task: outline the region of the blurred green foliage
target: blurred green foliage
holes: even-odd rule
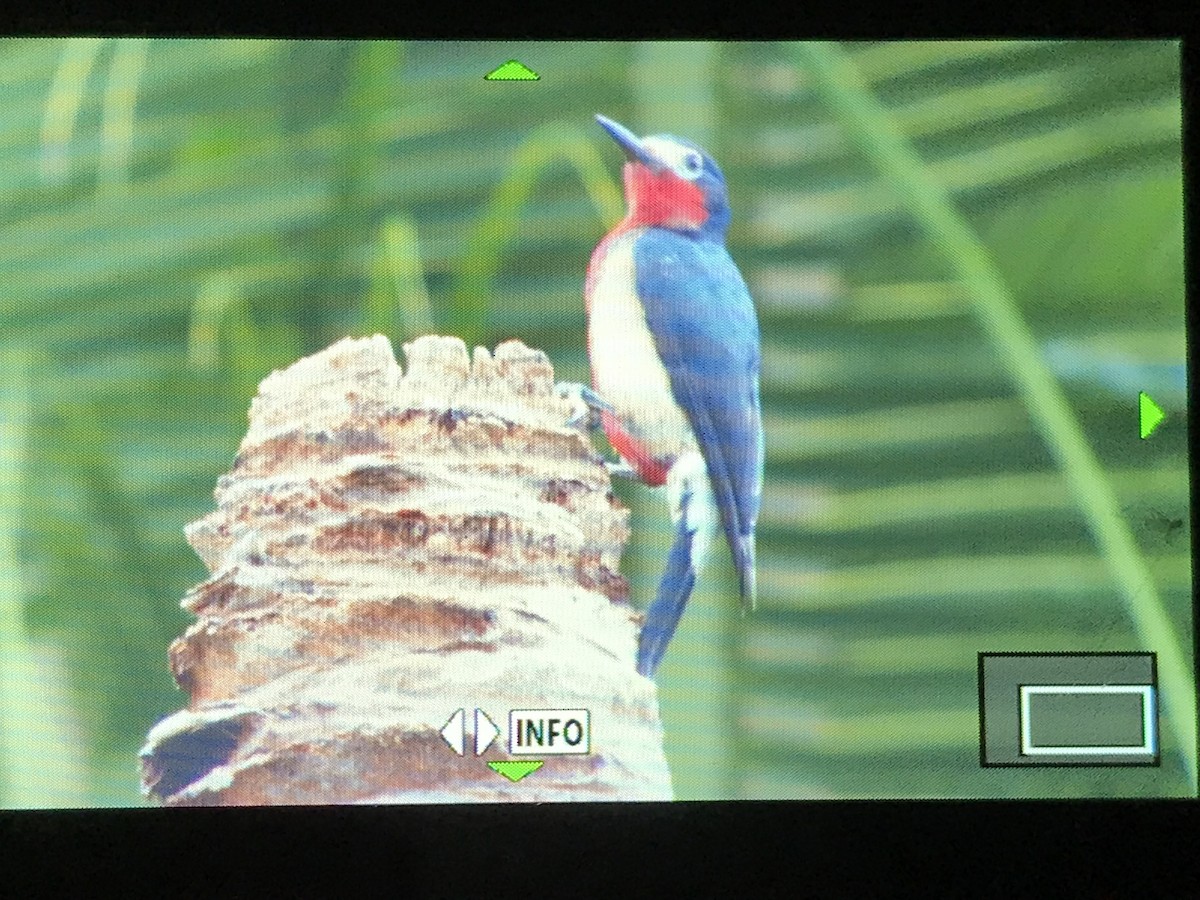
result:
[[[725,169],[735,214],[729,241],[757,300],[763,325],[768,478],[761,528],[761,610],[741,621],[716,571],[663,675],[664,717],[680,796],[1158,796],[1190,793],[1183,752],[1165,721],[1163,767],[1133,770],[980,770],[974,670],[977,651],[1145,649],[1121,592],[1004,362],[972,313],[972,295],[880,168],[847,134],[845,117],[788,45],[479,44],[37,39],[0,41],[0,391],[0,441],[9,475],[0,494],[5,805],[138,804],[136,753],[149,726],[182,703],[166,668],[166,647],[190,622],[177,603],[204,574],[181,529],[209,509],[215,478],[231,465],[259,379],[346,334],[387,333],[396,345],[431,328],[489,346],[512,335],[548,351],[562,380],[587,380],[581,278],[593,245],[620,212],[617,155],[591,121],[601,111],[642,132],[668,131],[704,140]],[[1189,522],[1184,401],[1149,442],[1136,439],[1136,390],[1183,367],[1183,237],[1179,44],[1171,42],[919,42],[844,45],[855,72],[987,253],[1056,377],[1120,507],[1191,673],[1190,536],[1170,540],[1160,520]],[[661,512],[646,513],[629,553],[636,597],[650,593]],[[730,680],[727,714],[717,723],[688,704],[706,657]],[[540,73],[538,83],[484,82],[482,75],[514,56]],[[733,764],[717,786],[703,760],[719,744]],[[705,618],[729,636],[728,653],[706,645]]]

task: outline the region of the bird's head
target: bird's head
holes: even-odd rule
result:
[[[621,147],[627,158],[623,173],[629,220],[633,225],[645,225],[722,235],[730,220],[725,179],[715,161],[701,148],[687,140],[669,135],[657,135],[640,138],[621,124],[597,114],[597,121]]]

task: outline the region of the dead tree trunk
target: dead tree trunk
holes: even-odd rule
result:
[[[403,374],[386,337],[344,341],[265,378],[251,407],[249,428],[231,472],[217,482],[217,510],[186,529],[188,539],[212,573],[183,602],[199,618],[170,648],[171,668],[190,703],[151,729],[141,758],[144,791],[167,805],[288,804],[671,799],[655,686],[634,672],[637,617],[618,567],[628,533],[627,512],[611,495],[608,473],[581,431],[565,426],[572,410],[556,393],[547,356],[513,340],[469,358],[461,339],[429,336],[405,346],[409,371]],[[516,783],[486,765],[509,756],[509,710],[584,709],[590,711],[591,745],[587,755],[543,755],[543,767]],[[480,756],[474,753],[475,708],[494,721],[501,734]],[[460,756],[441,732],[461,708],[467,736]]]

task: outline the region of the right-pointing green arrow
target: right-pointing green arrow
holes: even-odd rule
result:
[[[1150,396],[1144,392],[1139,392],[1139,428],[1141,440],[1149,437],[1160,423],[1164,420],[1165,414]]]

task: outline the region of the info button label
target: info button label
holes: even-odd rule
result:
[[[590,712],[585,709],[541,709],[537,710],[511,710],[509,721],[509,754],[514,755],[528,755],[532,756],[586,754],[590,753]]]

